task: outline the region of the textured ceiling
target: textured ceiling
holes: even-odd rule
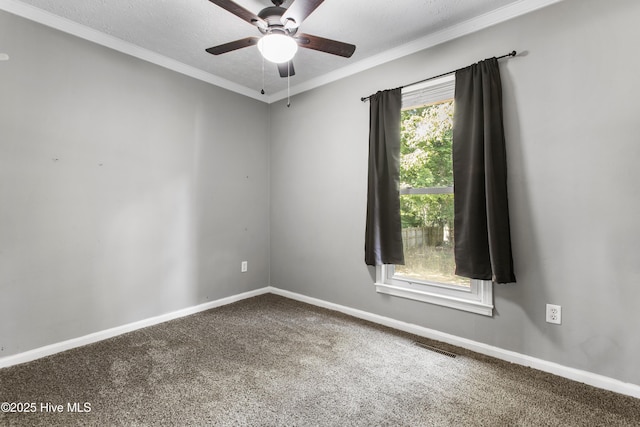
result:
[[[238,85],[248,92],[258,94],[263,85],[262,67],[263,62],[255,46],[216,56],[206,53],[206,48],[249,36],[258,36],[259,32],[255,27],[206,0],[4,0],[0,3],[29,5],[74,22]],[[326,75],[365,62],[385,52],[448,29],[482,21],[488,15],[515,15],[544,6],[556,0],[326,0],[301,25],[302,32],[355,44],[357,48],[353,56],[348,59],[308,49],[299,49],[294,61],[296,73],[290,82],[293,93]],[[287,88],[287,80],[279,77],[275,65],[267,62],[265,66],[264,87],[268,94],[282,93]],[[267,0],[235,0],[239,5],[255,13],[272,4]],[[294,0],[286,0],[282,7],[288,7]]]

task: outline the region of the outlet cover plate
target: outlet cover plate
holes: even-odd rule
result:
[[[556,324],[561,324],[561,306],[552,304],[547,304],[546,307],[546,322]]]

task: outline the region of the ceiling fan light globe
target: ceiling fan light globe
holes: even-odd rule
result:
[[[298,46],[294,39],[284,34],[267,34],[258,41],[257,46],[260,52],[265,59],[271,62],[278,63],[282,63],[290,61],[296,54]]]

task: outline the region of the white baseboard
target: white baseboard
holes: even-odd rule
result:
[[[14,355],[4,357],[0,358],[0,368],[7,367],[31,361],[71,349],[100,341],[143,328],[179,318],[214,308],[222,306],[248,298],[264,294],[269,292],[269,287],[259,289],[255,290],[190,307],[161,315],[135,322],[101,331],[38,348]]]
[[[360,310],[295,293],[270,286],[268,292],[285,297],[336,311],[379,324],[427,338],[443,342],[513,363],[529,367],[593,386],[633,397],[640,398],[640,386],[593,373],[565,366],[471,340],[413,324],[408,323]]]
[[[420,326],[307,296],[273,287],[269,286],[161,315],[76,338],[38,348],[14,355],[0,358],[0,368],[21,364],[74,348],[100,341],[129,332],[225,305],[262,294],[271,293],[295,300],[336,311],[406,332],[443,342],[513,363],[534,368],[546,372],[603,389],[634,397],[640,398],[640,386],[581,370],[568,367],[555,363],[503,349]]]

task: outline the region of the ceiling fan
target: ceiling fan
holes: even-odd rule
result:
[[[256,15],[230,0],[210,0],[211,2],[255,26],[262,33],[261,37],[252,36],[205,49],[215,56],[250,46],[257,45],[264,58],[277,64],[280,76],[285,78],[296,74],[291,60],[297,51],[298,46],[348,58],[355,52],[355,45],[298,32],[299,27],[302,23],[324,0],[294,0],[288,9],[281,6],[284,0],[271,0],[274,5],[263,9]]]

